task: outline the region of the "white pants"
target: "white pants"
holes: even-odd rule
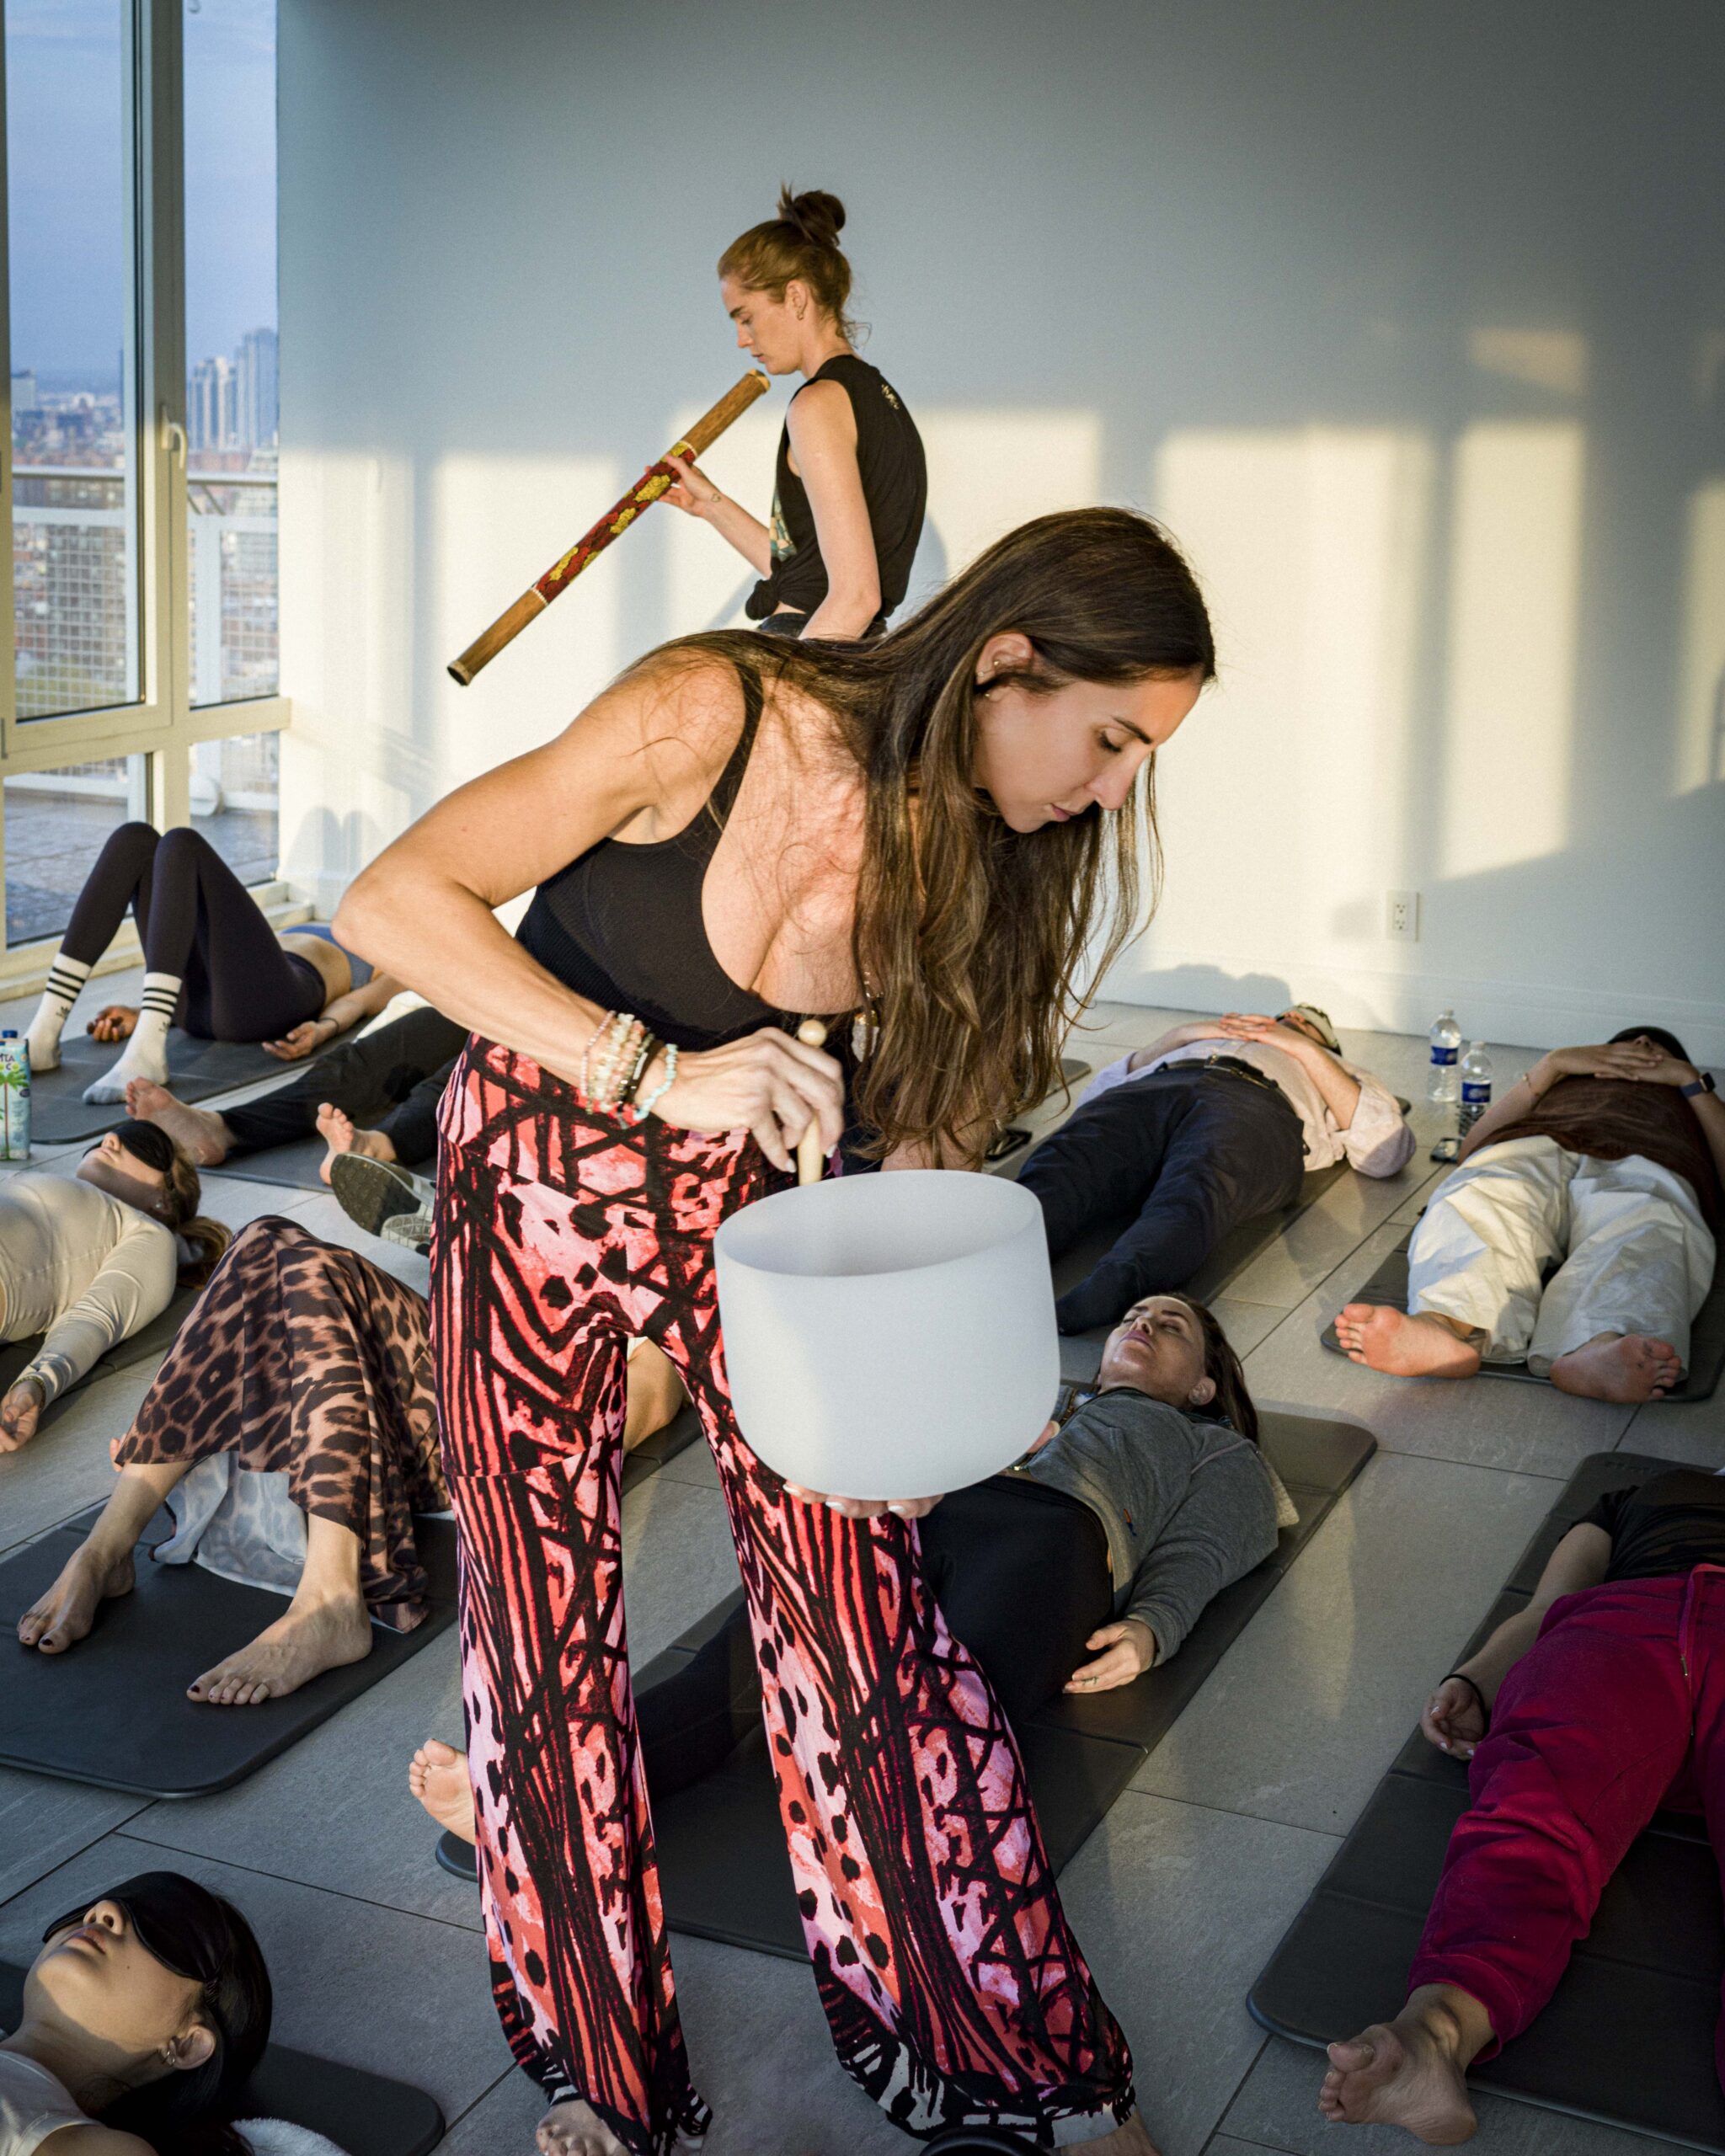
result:
[[[1712,1283],[1717,1246],[1686,1179],[1641,1155],[1610,1161],[1571,1151],[1550,1138],[1532,1135],[1486,1146],[1444,1182],[1414,1230],[1409,1251],[1409,1311],[1439,1314],[1486,1333],[1486,1362],[1525,1361],[1530,1371],[1546,1376],[1552,1362],[1601,1333],[1643,1333],[1669,1342],[1687,1369],[1690,1325]]]

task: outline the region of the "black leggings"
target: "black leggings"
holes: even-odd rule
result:
[[[1018,1723],[1053,1697],[1090,1655],[1085,1641],[1110,1615],[1114,1600],[1105,1530],[1094,1513],[1070,1494],[1021,1477],[1003,1476],[948,1496],[919,1525],[925,1570],[953,1635],[972,1651],[1011,1720]],[[637,1714],[649,1790],[655,1801],[714,1771],[739,1742],[761,1726],[761,1679],[741,1593],[724,1620],[686,1664],[637,1694]]]
[[[1056,1318],[1062,1331],[1075,1333],[1116,1322],[1133,1304],[1147,1294],[1174,1291],[1190,1279],[1226,1233],[1247,1220],[1294,1201],[1304,1177],[1304,1144],[1300,1118],[1279,1089],[1226,1070],[1175,1065],[1122,1082],[1081,1107],[1033,1150],[1017,1178],[1043,1206],[1051,1259],[1058,1258],[1096,1229],[1119,1228],[1118,1241],[1085,1279],[1058,1300]]]
[[[419,1007],[329,1054],[275,1092],[222,1112],[238,1154],[294,1142],[313,1134],[318,1108],[328,1101],[361,1127],[376,1127],[390,1138],[397,1161],[411,1168],[435,1159],[437,1107],[454,1061],[466,1045],[467,1032],[430,1007]]]
[[[106,841],[81,891],[60,948],[67,958],[93,966],[112,943],[129,905],[134,910],[147,971],[176,976],[184,985],[174,1021],[189,1033],[207,1039],[250,1043],[280,1038],[323,1011],[325,983],[310,962],[286,952],[252,896],[205,839],[184,827],[159,834],[146,822],[122,825]]]

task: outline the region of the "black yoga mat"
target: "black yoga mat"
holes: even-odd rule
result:
[[[427,2156],[445,2134],[445,2120],[435,2099],[418,2088],[366,2071],[272,2043],[249,2081],[239,2103],[241,2116],[283,2119],[324,2137],[350,2156]],[[0,2030],[13,2031],[22,2019],[24,1968],[0,1962]]]
[[[61,1041],[59,1069],[32,1076],[32,1138],[37,1146],[61,1145],[97,1138],[127,1117],[124,1102],[97,1106],[80,1097],[86,1086],[108,1071],[124,1053],[124,1043],[99,1043],[81,1030],[83,1017],[77,1013]],[[312,1056],[288,1064],[267,1054],[259,1044],[204,1041],[174,1027],[168,1036],[168,1086],[179,1100],[193,1103],[275,1076],[285,1077],[328,1052],[328,1043]]]
[[[1299,1526],[1284,1532],[1274,1556],[1211,1603],[1173,1660],[1124,1688],[1087,1700],[1061,1694],[1017,1728],[1044,1841],[1058,1870],[1092,1832],[1375,1450],[1375,1439],[1358,1425],[1270,1412],[1263,1417],[1263,1444],[1300,1511]],[[806,1958],[763,1733],[756,1727],[714,1774],[653,1806],[667,1918],[673,1929],[790,1959]],[[637,1694],[681,1668],[736,1604],[734,1597],[720,1605],[640,1673]]]
[[[134,1593],[104,1604],[90,1636],[63,1654],[50,1657],[0,1637],[0,1764],[150,1797],[176,1798],[206,1795],[234,1786],[415,1654],[455,1620],[456,1540],[452,1521],[430,1517],[416,1522],[417,1541],[430,1581],[431,1609],[419,1627],[406,1635],[373,1625],[371,1652],[361,1662],[324,1673],[289,1696],[246,1707],[213,1708],[187,1700],[184,1689],[203,1669],[248,1641],[284,1612],[286,1597],[223,1579],[197,1565],[157,1566],[140,1547]],[[18,1617],[51,1583],[98,1514],[95,1508],[0,1561],[0,1629],[10,1635]],[[163,1513],[146,1532],[146,1545],[161,1540],[172,1525]]]
[[[1714,2039],[1725,1956],[1719,1870],[1697,1816],[1659,1812],[1606,1888],[1593,1924],[1546,2009],[1529,2030],[1468,2078],[1503,2096],[1704,2150],[1725,2151],[1725,2103],[1715,2071]],[[1252,1991],[1247,2002],[1255,2019],[1274,2033],[1311,2047],[1343,2039],[1398,2010],[1452,1828],[1467,1805],[1466,1769],[1429,1745],[1416,1728]],[[1687,1464],[1642,1454],[1606,1452],[1583,1460],[1461,1659],[1466,1660],[1502,1620],[1526,1605],[1551,1549],[1603,1492]]]
[[[290,1144],[269,1147],[253,1152],[230,1156],[208,1172],[227,1177],[313,1192],[328,1189],[318,1171],[328,1150],[323,1140],[315,1135]]]
[[[1652,1405],[1693,1402],[1710,1397],[1717,1386],[1725,1363],[1725,1266],[1717,1269],[1712,1288],[1692,1325],[1688,1374],[1683,1382]],[[1408,1251],[1412,1229],[1351,1299],[1406,1310],[1408,1289]],[[1545,1385],[1551,1381],[1530,1371],[1524,1362],[1482,1364],[1478,1376]],[[1336,1354],[1343,1354],[1332,1321],[1321,1334],[1322,1345]]]
[[[1340,1177],[1353,1171],[1341,1162],[1306,1175],[1297,1197],[1287,1206],[1241,1225],[1225,1237],[1179,1292],[1206,1305],[1226,1293],[1230,1283]],[[1077,1285],[1098,1262],[1130,1223],[1131,1215],[1123,1215],[1070,1250],[1054,1267],[1054,1285],[1057,1297]],[[1103,1326],[1060,1340],[1062,1378],[1069,1383],[1086,1383],[1095,1376],[1110,1326]]]
[[[146,1358],[163,1356],[173,1343],[180,1325],[196,1299],[197,1290],[187,1289],[179,1291],[166,1310],[136,1333],[115,1344],[99,1358],[80,1384],[86,1385]],[[0,1344],[0,1394],[8,1389],[39,1351],[45,1336],[36,1335],[24,1342]],[[77,1396],[77,1386],[59,1395],[44,1412],[43,1428],[62,1410],[67,1401]]]

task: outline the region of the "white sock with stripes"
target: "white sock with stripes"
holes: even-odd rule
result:
[[[124,1102],[127,1084],[134,1079],[147,1079],[164,1086],[168,1075],[166,1049],[167,1036],[181,991],[181,978],[161,973],[146,973],[138,1021],[120,1058],[110,1070],[85,1089],[83,1097],[92,1103],[105,1104]]]
[[[38,1009],[27,1032],[26,1038],[33,1072],[46,1072],[59,1067],[59,1042],[65,1021],[91,971],[90,964],[67,958],[61,952],[53,961]]]

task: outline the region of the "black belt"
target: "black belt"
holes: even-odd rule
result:
[[[1195,1066],[1189,1062],[1183,1067],[1222,1071],[1243,1078],[1273,1094],[1292,1109],[1283,1090],[1270,1078],[1257,1068],[1242,1059],[1225,1055],[1206,1057]],[[1170,1067],[1178,1069],[1183,1066],[1174,1065]]]

